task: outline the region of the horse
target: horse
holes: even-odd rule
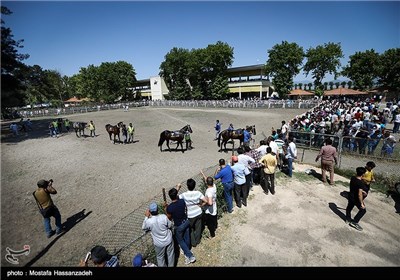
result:
[[[241,128],[239,129],[233,130],[229,130],[227,129],[222,131],[218,136],[218,141],[217,143],[220,148],[219,152],[222,152],[222,146],[224,146],[225,153],[227,150],[226,145],[229,140],[232,140],[232,145],[233,143],[232,149],[232,153],[234,149],[234,140],[237,139],[240,141],[240,146],[242,146],[244,141],[244,130],[246,129]],[[252,131],[249,132],[253,135],[256,135],[255,125],[251,125],[253,126],[247,126],[248,129]]]
[[[182,153],[184,151],[182,142],[183,144],[184,137],[186,132],[192,133],[193,132],[190,126],[191,125],[187,125],[178,131],[173,131],[165,130],[160,134],[160,138],[158,144],[159,148],[160,146],[160,150],[162,153],[162,146],[165,140],[169,151],[171,152],[170,146],[169,145],[169,141],[175,141],[177,142],[176,151],[178,150],[178,146],[180,145],[182,149]]]
[[[84,131],[87,126],[87,123],[85,122],[74,122],[73,125],[73,127],[75,131],[77,137],[79,138],[83,135],[84,136],[86,136]]]
[[[106,124],[105,126],[107,133],[108,131],[110,141],[113,141],[113,143],[114,145],[116,141],[116,137],[118,137],[118,142],[121,143],[120,136],[120,129],[122,126],[123,122],[120,122],[116,125]],[[112,134],[114,135],[113,140],[111,139]]]

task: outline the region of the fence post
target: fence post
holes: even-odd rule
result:
[[[339,144],[338,149],[339,147],[338,152],[339,162],[338,166],[340,169],[341,165],[342,151],[343,137],[344,136],[339,136]]]

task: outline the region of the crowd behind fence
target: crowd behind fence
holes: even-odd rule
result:
[[[24,109],[16,110],[19,117],[27,118],[42,117],[48,116],[50,117],[85,113],[112,110],[128,110],[133,108],[146,106],[153,107],[179,107],[183,108],[187,107],[196,108],[237,108],[260,109],[272,109],[276,108],[281,109],[309,109],[314,107],[319,103],[315,100],[275,100],[271,99],[267,100],[251,100],[238,100],[234,99],[234,100],[157,100],[144,100],[124,103],[106,104],[96,104],[78,105],[61,108],[52,108],[48,107],[44,108]]]

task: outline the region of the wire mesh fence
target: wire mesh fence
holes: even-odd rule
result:
[[[164,203],[164,198],[160,189],[160,194],[156,195],[146,203],[141,205],[125,217],[120,220],[112,227],[104,233],[101,237],[88,247],[83,249],[63,264],[65,266],[76,266],[89,250],[96,245],[102,245],[113,255],[117,255],[120,261],[121,266],[127,267],[132,266],[132,260],[136,254],[140,253],[148,260],[153,263],[157,263],[151,234],[142,230],[142,225],[144,218],[144,214],[150,203],[151,202],[156,202],[161,210]],[[196,190],[200,190],[203,185],[204,187],[203,175],[199,173],[191,177],[196,181]],[[202,170],[206,176],[213,176],[218,165],[214,165]],[[181,182],[182,185],[180,193],[187,191],[186,182]],[[166,199],[167,204],[171,202],[167,194]],[[176,187],[175,186],[171,186],[170,188]],[[165,191],[168,192],[169,188]]]

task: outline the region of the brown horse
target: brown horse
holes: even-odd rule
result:
[[[230,139],[231,141],[232,139],[232,153],[234,150],[234,140],[237,139],[240,141],[240,146],[242,146],[244,142],[244,129],[242,129],[230,130],[227,129],[222,131],[218,136],[218,141],[217,143],[220,148],[219,152],[222,152],[222,146],[224,146],[224,151],[226,152],[227,150],[226,145]],[[255,125],[251,125],[253,126],[247,126],[248,131],[253,135],[256,135]]]
[[[109,135],[110,141],[114,141],[113,142],[114,145],[116,141],[116,137],[118,137],[118,142],[121,143],[120,136],[120,129],[122,126],[123,122],[120,122],[116,125],[112,126],[111,124],[107,124],[105,125],[106,131],[107,131]],[[112,139],[111,135],[114,135],[113,139]]]
[[[162,146],[165,140],[169,151],[171,152],[170,146],[169,145],[169,141],[176,141],[177,145],[175,150],[177,151],[180,144],[183,153],[184,151],[182,142],[183,144],[184,137],[186,132],[192,133],[193,132],[190,126],[191,125],[186,125],[181,129],[177,131],[171,131],[167,130],[163,131],[160,135],[160,140],[159,138],[158,146],[160,147],[160,151],[162,151]]]

